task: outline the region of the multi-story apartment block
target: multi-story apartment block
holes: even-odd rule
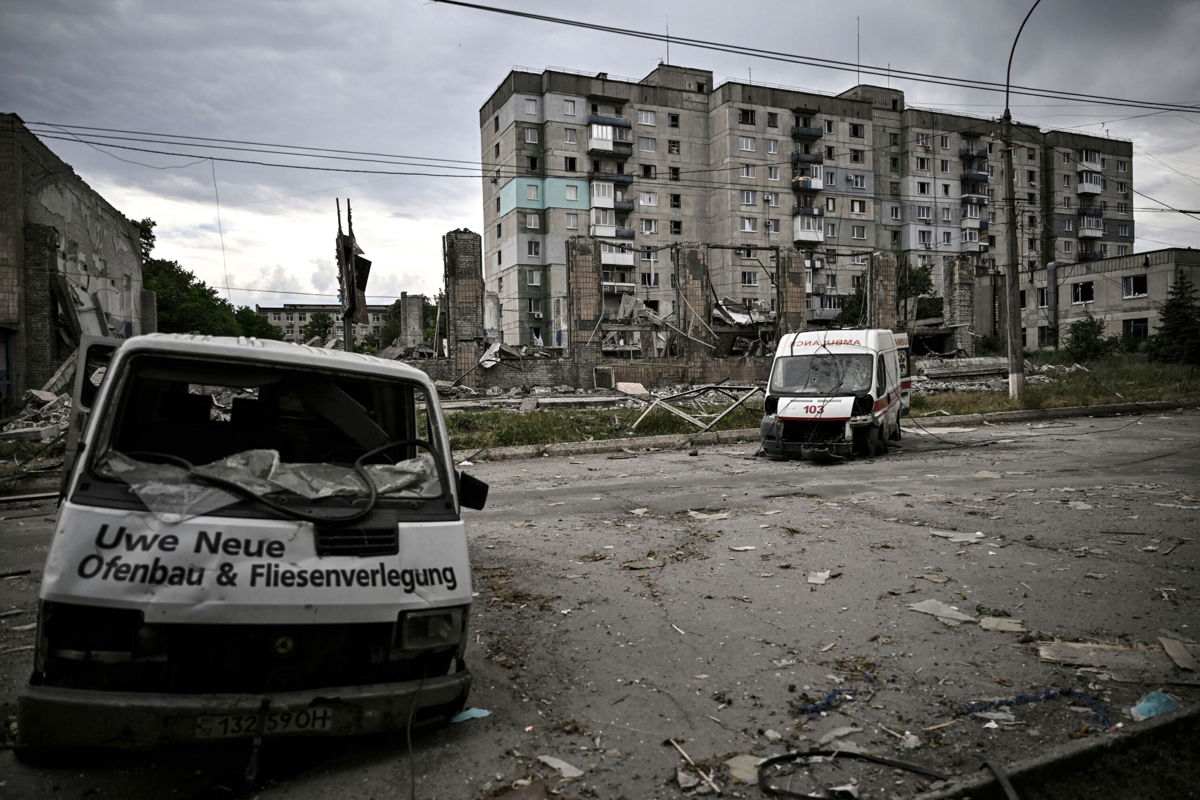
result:
[[[511,72],[480,110],[484,190],[484,247],[488,310],[484,326],[508,343],[564,343],[567,238],[590,235],[601,240],[606,308],[618,309],[622,294],[634,294],[660,315],[670,315],[675,298],[670,246],[684,241],[709,245],[709,278],[716,297],[772,310],[773,247],[795,247],[807,255],[810,324],[830,324],[847,296],[860,286],[873,254],[886,250],[903,267],[929,266],[938,294],[949,264],[966,262],[975,268],[975,331],[981,335],[996,331],[1002,268],[1008,263],[1001,130],[996,120],[906,107],[902,91],[861,84],[837,96],[736,82],[712,86],[712,72],[662,64],[639,82],[561,71]],[[1132,143],[1014,125],[1017,261],[1028,284],[1030,267],[1120,253],[1132,243],[1133,224],[1128,203]]]
[[[305,342],[304,330],[314,313],[325,313],[334,320],[332,335],[340,336],[342,332],[341,306],[337,304],[284,304],[280,306],[255,306],[255,311],[266,319],[281,332],[283,341]],[[389,307],[385,305],[367,305],[368,323],[353,323],[353,333],[356,345],[360,344],[370,339],[376,339],[385,323],[385,315]]]

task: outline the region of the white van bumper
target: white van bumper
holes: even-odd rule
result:
[[[263,694],[183,694],[98,691],[29,685],[19,699],[17,746],[29,748],[61,747],[147,749],[166,744],[219,740],[293,736],[348,736],[404,729],[412,717],[413,725],[448,716],[460,710],[470,689],[471,673],[465,669],[457,673],[406,682]]]

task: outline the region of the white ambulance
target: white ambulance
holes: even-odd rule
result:
[[[867,457],[886,453],[889,440],[900,440],[900,419],[905,407],[902,391],[901,357],[895,334],[887,330],[820,330],[785,335],[779,342],[772,367],[761,428],[763,451],[770,456],[836,460],[853,454]]]
[[[235,738],[358,734],[402,728],[455,713],[464,706],[471,680],[464,657],[472,588],[461,506],[482,508],[487,485],[455,471],[435,387],[424,373],[398,362],[286,343],[249,339],[153,334],[121,342],[95,391],[97,341],[81,347],[76,407],[91,414],[79,435],[41,585],[35,661],[18,709],[18,756],[32,760],[65,747],[149,748],[159,744]]]

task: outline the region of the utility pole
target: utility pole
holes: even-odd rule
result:
[[[1022,22],[1011,47],[1006,74],[1005,107],[1002,119],[1005,181],[1005,189],[1008,261],[1005,273],[1005,284],[1009,389],[1010,398],[1023,402],[1025,381],[1023,353],[1024,342],[1021,337],[1021,308],[1019,302],[1019,263],[1018,259],[1015,202],[1015,176],[1013,166],[1013,156],[1012,117],[1009,105],[1012,60],[1017,42],[1024,27],[1040,0],[1036,0]]]

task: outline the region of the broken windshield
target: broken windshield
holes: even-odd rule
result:
[[[856,395],[869,392],[871,387],[873,359],[870,354],[822,353],[776,358],[770,382],[771,394],[803,396]]]
[[[93,453],[93,472],[99,477],[126,483],[147,508],[164,518],[179,519],[204,514],[252,498],[287,516],[334,521],[367,512],[379,499],[434,500],[446,495],[445,466],[436,446],[441,437],[423,388],[418,383],[372,375],[321,371],[248,362],[236,363],[143,355],[131,360],[100,446]]]

